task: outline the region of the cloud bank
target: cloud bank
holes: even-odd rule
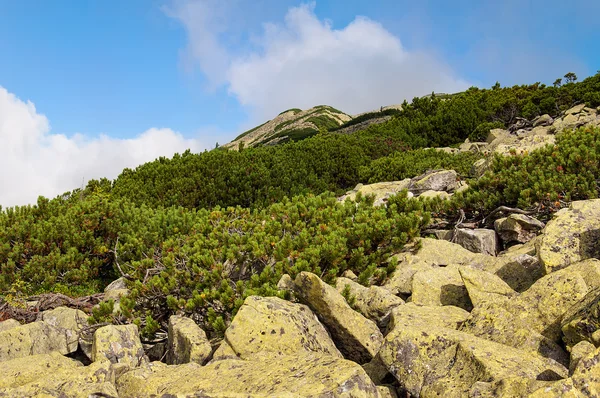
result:
[[[269,118],[290,107],[306,108],[321,104],[331,105],[351,114],[363,112],[432,92],[457,92],[469,87],[469,83],[457,77],[449,67],[432,53],[406,50],[399,39],[378,23],[365,17],[358,17],[342,29],[335,29],[330,22],[321,20],[314,13],[314,3],[289,9],[282,23],[264,23],[262,32],[253,41],[254,46],[241,55],[228,49],[225,28],[213,29],[205,23],[214,12],[213,2],[206,0],[177,1],[169,8],[168,15],[177,18],[186,29],[189,41],[186,56],[194,60],[211,85],[225,85],[229,93],[250,110],[253,119],[258,121]]]
[[[34,203],[39,195],[52,197],[81,186],[91,179],[104,177],[114,178],[126,167],[132,168],[161,156],[171,156],[176,152],[182,152],[189,148],[193,151],[200,151],[205,148],[197,139],[188,139],[168,128],[151,128],[131,139],[123,139],[111,138],[105,135],[94,138],[77,135],[70,137],[60,134],[51,134],[49,120],[42,114],[38,113],[33,102],[23,101],[0,86],[0,146],[2,153],[0,158],[0,203],[3,207]]]

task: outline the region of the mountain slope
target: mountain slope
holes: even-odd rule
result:
[[[245,148],[252,147],[271,145],[289,141],[298,141],[314,135],[318,133],[320,129],[329,129],[337,127],[352,119],[352,117],[334,108],[324,105],[320,105],[304,111],[296,108],[287,110],[281,113],[275,118],[240,135],[231,142],[223,146],[232,149],[238,149],[241,142]]]

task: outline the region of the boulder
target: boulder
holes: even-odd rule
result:
[[[526,243],[535,237],[545,226],[545,224],[529,216],[521,214],[512,214],[505,218],[497,219],[494,223],[494,229],[504,243],[511,243],[515,242],[522,243]]]
[[[516,397],[527,397],[532,393],[541,388],[551,386],[554,382],[536,380],[520,377],[510,377],[494,382],[478,382],[473,385],[469,393],[469,397],[475,398],[493,398]]]
[[[565,111],[565,115],[569,115],[578,114],[582,112],[586,106],[584,105],[586,104],[578,104],[569,109]]]
[[[508,130],[500,129],[491,129],[489,133],[486,141],[488,144],[500,139],[505,139],[512,136]]]
[[[105,288],[104,293],[104,301],[112,300],[114,303],[113,314],[117,314],[121,312],[120,305],[121,298],[128,296],[130,294],[130,290],[127,287],[125,278],[121,277],[111,283]],[[85,351],[89,351],[89,343],[87,343]]]
[[[419,198],[424,198],[431,199],[438,198],[444,200],[445,200],[449,199],[452,195],[444,191],[440,191],[428,190],[418,195]]]
[[[168,344],[166,362],[169,364],[181,364],[193,362],[203,365],[207,362],[212,352],[212,347],[206,336],[206,334],[192,319],[176,315],[169,317],[168,334]]]
[[[404,327],[404,325],[429,325],[446,328],[458,329],[470,315],[467,311],[461,308],[452,306],[424,306],[413,303],[408,303],[404,305],[397,307],[392,310],[388,327],[388,333],[398,327]]]
[[[487,142],[476,142],[472,143],[468,142],[465,142],[459,146],[459,152],[477,152],[477,153],[485,151],[488,145]]]
[[[533,124],[534,127],[541,126],[547,126],[551,125],[554,121],[554,119],[550,116],[551,115],[545,114],[534,119]]]
[[[475,307],[461,328],[465,332],[500,343],[552,358],[562,363],[568,363],[568,357],[559,344],[562,336],[560,326],[566,312],[586,294],[588,287],[596,284],[598,265],[595,260],[574,265],[566,269],[553,273],[542,278],[532,285],[528,290],[517,296],[509,297],[498,295],[492,300],[482,303]]]
[[[454,239],[455,242],[468,250],[475,253],[480,253],[492,256],[495,256],[498,250],[498,242],[496,234],[494,230],[484,229],[469,229],[459,228],[455,230]]]
[[[294,282],[292,278],[291,278],[289,274],[284,274],[280,279],[277,285],[277,289],[280,290],[284,291],[293,292],[294,288]]]
[[[488,272],[467,267],[459,267],[459,272],[467,291],[472,304],[476,307],[483,304],[517,296],[517,294],[509,285],[496,275]]]
[[[512,245],[501,252],[498,256],[501,257],[520,255],[524,254],[532,256],[537,256],[537,252],[536,243],[540,236],[537,236],[524,244],[518,244]]]
[[[65,355],[76,351],[78,346],[78,340],[69,335],[65,329],[59,328],[43,322],[34,322],[29,324],[12,327],[6,330],[0,332],[0,362],[31,355],[44,354],[50,353],[55,351]]]
[[[44,321],[46,323],[56,327],[70,330],[76,333],[84,327],[88,326],[88,315],[83,312],[83,311],[76,309],[64,307],[58,307],[52,310],[41,312],[38,316],[38,320]]]
[[[472,166],[470,171],[471,175],[478,178],[484,175],[486,171],[490,170],[492,165],[492,163],[491,158],[483,158],[474,162]]]
[[[397,396],[395,389],[391,386],[383,385],[378,385],[377,388],[379,395],[380,398],[398,398],[398,394]]]
[[[519,254],[515,250],[514,254],[509,252],[503,255],[498,257],[497,268],[494,273],[508,284],[514,290],[518,292],[522,292],[526,290],[544,275],[545,271],[537,257],[527,254]]]
[[[63,356],[56,351],[49,354],[41,354],[18,358],[2,362],[2,377],[0,377],[0,396],[15,397],[28,397],[87,398],[91,396],[102,396],[92,394],[107,394],[105,396],[118,396],[117,390],[111,382],[115,377],[108,363],[94,364],[88,367],[84,367],[78,362]]]
[[[341,355],[326,330],[313,313],[306,305],[293,303],[274,297],[249,296],[238,311],[231,324],[226,330],[223,343],[217,350],[214,355],[215,360],[230,357],[245,359],[254,354],[267,352],[275,354],[292,355],[306,351],[327,354],[341,359]]]
[[[553,272],[585,259],[600,257],[600,246],[599,242],[600,236],[600,199],[589,200],[572,202],[569,208],[562,209],[556,213],[554,218],[547,224],[543,234],[538,240],[537,250],[539,258],[547,273]]]
[[[343,196],[337,199],[340,201],[345,201],[346,199],[355,200],[356,196],[359,191],[363,196],[370,195],[375,195],[375,199],[374,206],[383,205],[388,198],[395,195],[404,190],[409,188],[411,181],[409,178],[401,181],[387,182],[382,182],[368,185],[358,184],[353,190],[348,192]]]
[[[0,322],[0,332],[11,329],[15,327],[17,327],[21,325],[17,320],[13,319],[7,319],[7,320]]]
[[[479,381],[492,382],[511,377],[519,377],[536,380],[557,380],[567,376],[566,368],[552,360],[477,337],[463,332],[431,325],[405,324],[404,327],[397,327],[386,336],[385,342],[379,354],[383,362],[399,382],[401,387],[405,389],[413,396],[430,397],[434,396],[455,397],[467,396],[473,385]]]
[[[596,348],[593,344],[587,341],[581,341],[572,347],[571,346],[570,358],[570,362],[569,371],[571,375],[575,372],[581,359],[593,354]]]
[[[427,191],[453,191],[457,186],[458,174],[453,170],[433,170],[435,171],[430,171],[412,179],[409,188],[410,191],[417,194]]]
[[[516,141],[508,143],[501,143],[494,148],[494,152],[504,156],[508,156],[513,154],[520,155],[531,152],[537,149],[543,148],[547,145],[554,145],[556,141],[556,137],[553,135],[526,135]]]
[[[110,325],[99,328],[94,334],[91,359],[95,362],[107,360],[114,364],[124,364],[133,368],[138,366],[145,361],[144,349],[139,337],[138,326],[131,324],[129,325]]]
[[[404,252],[395,256],[398,261],[398,266],[390,278],[382,287],[386,288],[394,294],[411,294],[412,290],[412,282],[414,274],[419,271],[425,271],[451,265],[466,265],[481,269],[487,269],[494,268],[496,260],[494,257],[488,256],[482,254],[474,253],[456,244],[447,241],[428,238],[423,238],[417,241],[418,250],[411,252]]]
[[[291,356],[255,356],[248,360],[229,359],[217,361],[203,367],[193,363],[175,366],[169,366],[155,362],[150,365],[127,373],[118,379],[117,385],[120,398],[147,396],[191,396],[269,398],[284,397],[292,398],[305,397],[374,398],[380,397],[379,391],[361,367],[353,362],[321,353],[301,353]]]
[[[566,379],[555,382],[548,386],[541,388],[530,395],[529,397],[536,398],[544,398],[548,397],[552,398],[573,397],[596,397],[600,396],[600,349],[595,349],[585,354],[582,353],[582,357],[578,359],[573,371],[572,376]]]
[[[378,351],[383,341],[383,337],[376,324],[355,311],[348,305],[343,297],[336,289],[320,280],[316,275],[308,272],[302,272],[296,277],[295,282],[298,298],[310,307],[328,329],[332,336],[334,341],[344,357],[360,364],[369,362]]]
[[[469,318],[461,326],[460,330],[478,337],[516,348],[530,353],[552,359],[566,366],[569,362],[569,356],[558,343],[550,339],[528,325],[527,319],[522,319],[520,315],[510,311],[525,311],[529,308],[523,306],[518,308],[516,304],[489,302],[475,307],[472,311]]]
[[[382,287],[376,286],[365,287],[347,278],[339,277],[336,281],[336,288],[341,294],[346,290],[352,299],[353,303],[352,307],[359,311],[363,315],[367,318],[375,322],[381,328],[385,328],[387,324],[391,310],[396,307],[405,303],[400,297],[394,295]]]
[[[458,266],[447,266],[418,272],[414,275],[412,285],[412,294],[411,298],[413,303],[428,306],[455,306],[470,311],[473,307],[467,291],[460,274]]]
[[[568,348],[582,342],[586,341],[600,347],[600,289],[597,288],[592,290],[580,301],[571,307],[564,315],[562,322],[562,327],[563,339]]]
[[[432,232],[436,237],[437,239],[441,240],[452,241],[452,239],[454,234],[454,230],[436,230]]]

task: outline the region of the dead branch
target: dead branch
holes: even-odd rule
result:
[[[500,206],[487,215],[482,221],[482,222],[485,226],[487,220],[494,215],[501,212],[504,213],[511,213],[529,215],[534,214],[534,212],[530,211],[523,210],[518,208],[513,208],[505,206]]]

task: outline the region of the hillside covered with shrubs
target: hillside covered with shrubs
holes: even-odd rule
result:
[[[84,187],[51,199],[40,197],[35,205],[2,209],[0,213],[0,302],[19,307],[29,295],[52,292],[75,297],[100,292],[113,280],[124,275],[132,294],[120,302],[121,313],[113,314],[112,302],[103,304],[93,315],[93,322],[137,322],[147,337],[164,328],[171,314],[185,312],[213,336],[221,335],[245,298],[251,295],[286,296],[276,285],[284,273],[294,277],[303,270],[313,272],[328,282],[350,269],[364,286],[385,279],[395,269],[389,255],[399,251],[428,225],[432,216],[455,219],[461,210],[470,219],[480,219],[502,204],[550,214],[573,200],[598,197],[600,128],[585,128],[557,135],[556,144],[515,156],[487,155],[483,153],[430,149],[444,147],[455,148],[466,140],[484,141],[492,128],[508,128],[521,118],[529,120],[544,114],[555,116],[579,103],[596,109],[600,104],[600,73],[578,83],[571,73],[550,87],[539,84],[509,87],[475,88],[450,96],[416,98],[391,115],[389,120],[353,134],[338,134],[324,129],[308,138],[279,145],[234,149],[218,148],[198,154],[187,152],[124,170],[116,180],[92,180]],[[359,196],[356,202],[339,202],[335,198],[358,184],[399,180],[442,168],[455,170],[471,187],[446,201],[410,199],[405,192],[389,199],[386,207],[372,207],[373,199]],[[489,170],[480,178],[472,173],[472,163],[485,157],[492,161]]]

